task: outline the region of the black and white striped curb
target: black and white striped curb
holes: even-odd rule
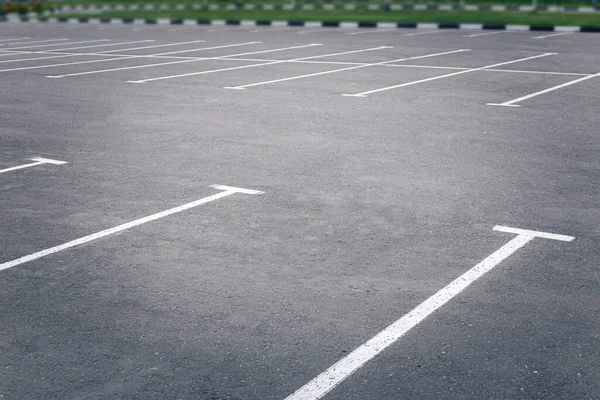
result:
[[[195,20],[181,19],[144,19],[112,18],[64,18],[42,17],[32,18],[26,17],[14,18],[0,18],[0,21],[40,22],[45,23],[50,22],[63,23],[114,24],[143,24],[166,25],[200,25],[229,26],[277,26],[300,27],[345,28],[398,28],[439,29],[486,30],[535,31],[564,32],[600,32],[600,27],[584,26],[555,26],[533,25],[505,25],[469,23],[461,24],[413,23],[371,22],[313,21],[299,21],[291,20],[287,21],[265,20],[211,20],[199,19]]]
[[[61,12],[93,12],[130,10],[134,11],[147,10],[237,10],[311,10],[371,10],[375,11],[384,10],[385,6],[378,4],[304,4],[300,5],[252,4],[237,5],[233,4],[217,4],[205,5],[197,4],[191,5],[177,4],[123,5],[115,4],[98,7],[88,6],[64,6],[57,10]],[[456,5],[435,5],[417,4],[413,5],[399,4],[393,4],[388,8],[392,11],[422,10],[437,11],[512,11],[531,12],[535,10],[542,12],[558,12],[591,13],[600,12],[600,9],[593,7],[546,6],[538,6],[537,9],[531,6],[516,6],[494,5],[489,6],[477,5],[467,5],[463,7]]]

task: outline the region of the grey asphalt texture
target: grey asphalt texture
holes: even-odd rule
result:
[[[0,39],[32,38],[0,43],[0,169],[23,164],[35,156],[67,161],[66,165],[43,165],[0,174],[0,264],[111,227],[217,193],[210,185],[223,184],[264,191],[261,195],[237,194],[0,272],[0,398],[5,399],[283,399],[515,237],[491,230],[495,224],[575,236],[571,243],[535,238],[327,394],[323,399],[600,399],[600,207],[599,76],[522,102],[520,108],[491,106],[582,77],[578,75],[477,71],[376,93],[364,98],[343,96],[460,71],[421,66],[475,68],[551,52],[558,54],[497,68],[514,70],[590,74],[600,73],[600,35],[576,34],[534,39],[545,32],[520,32],[468,37],[481,31],[446,31],[407,37],[404,30],[347,35],[360,30],[301,28],[213,27],[133,26],[1,23]],[[321,61],[371,63],[462,49],[471,51],[403,62],[421,67],[375,66],[236,90],[222,88],[343,68],[352,64],[286,63],[141,83],[128,81],[254,64],[258,61],[209,60],[59,78],[48,76],[179,60],[140,58],[19,70],[15,68],[103,59],[96,55],[13,62],[4,61],[55,55],[2,52],[27,46],[22,42],[68,38],[62,45],[22,49],[49,52],[104,42],[74,45],[68,43],[111,38],[106,44],[151,39],[155,42],[71,50],[65,52],[94,52],[199,40],[207,42],[122,52],[139,55],[258,41],[253,45],[175,54],[179,56],[213,57],[317,43],[321,46],[242,56],[254,59],[283,60],[386,46],[390,48],[317,59]]]

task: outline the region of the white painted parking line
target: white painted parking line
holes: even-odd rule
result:
[[[404,335],[487,273],[535,238],[541,238],[568,242],[573,241],[574,237],[549,233],[499,226],[492,228],[497,231],[512,233],[517,235],[499,249],[420,304],[415,308],[350,353],[314,379],[286,398],[286,400],[316,400],[320,399],[359,369],[391,345],[395,343]]]
[[[450,30],[438,29],[434,29],[434,30],[422,32],[418,32],[414,33],[402,34],[405,36],[411,36],[427,34],[433,34],[445,32],[449,31]]]
[[[505,30],[501,31],[497,31],[481,33],[468,35],[464,35],[464,37],[475,37],[491,35],[509,33],[514,33],[514,31],[510,31]]]
[[[389,29],[384,29],[374,28],[370,30],[369,30],[354,32],[350,32],[345,34],[349,35],[368,34],[373,33],[377,33],[393,31],[397,31],[399,29],[395,28]]]
[[[339,69],[302,75],[266,81],[232,87],[225,87],[225,89],[236,89],[241,90],[250,87],[275,83],[317,76],[339,72],[364,68],[374,66],[376,66],[405,61],[432,57],[468,51],[467,49],[461,49],[445,52],[426,55],[405,58],[381,62],[348,67]]]
[[[116,53],[114,52],[124,51],[128,51],[146,49],[153,48],[166,47],[173,46],[190,44],[199,43],[203,43],[206,41],[202,40],[192,40],[194,41],[180,42],[157,45],[139,47],[135,48],[121,49],[105,51],[98,52],[99,54]]]
[[[56,43],[54,44],[39,45],[29,46],[21,46],[16,49],[22,50],[21,49],[37,48],[44,47],[60,46],[65,44],[63,43]],[[97,40],[91,40],[76,42],[70,42],[69,45],[75,44],[90,43],[97,42],[101,42],[112,41],[109,39],[99,39]],[[65,39],[68,40],[70,39]]]
[[[17,259],[0,264],[0,270],[4,270],[39,259],[43,257],[90,242],[120,232],[178,213],[182,212],[213,201],[238,193],[255,195],[265,193],[260,191],[221,185],[212,185],[211,187],[222,191],[222,192],[173,208],[114,227],[70,241],[66,243],[24,256]]]
[[[28,41],[24,42],[14,43],[2,44],[5,46],[11,46],[24,45],[40,43],[54,42],[61,41],[66,41],[71,40],[68,38],[62,38],[58,39],[50,39],[35,41]]]
[[[502,103],[487,103],[487,105],[495,106],[514,107],[521,107],[520,105],[516,104],[534,97],[554,91],[565,87],[597,77],[600,77],[600,73],[591,75],[585,76],[578,79],[555,86],[546,89],[524,96]]]
[[[501,66],[544,57],[557,54],[555,53],[545,53],[543,54],[529,57],[485,66],[483,67],[473,68],[456,72],[435,77],[423,79],[419,80],[396,85],[355,94],[343,94],[343,96],[356,97],[366,97],[370,94],[389,90],[413,85],[427,82],[446,78],[459,75]]]
[[[169,65],[190,62],[196,62],[206,60],[219,59],[241,55],[260,53],[266,52],[264,51],[256,51],[258,52],[243,53],[226,56],[216,57],[207,57],[193,58],[184,60],[161,63],[141,65],[140,66],[124,67],[90,71],[59,75],[49,75],[48,78],[62,78],[66,77],[86,75],[110,72],[126,70],[146,68],[165,65]],[[195,51],[215,49],[215,48],[232,47],[235,45],[226,45],[224,46],[218,46],[200,49],[195,49]],[[159,53],[151,56],[161,56],[164,54],[178,53],[176,52],[171,52],[167,53]],[[123,56],[123,58],[144,57],[149,57],[147,56]]]
[[[40,165],[45,164],[49,164],[58,165],[67,164],[67,162],[66,161],[62,161],[44,158],[38,157],[30,159],[35,162],[4,169],[0,170],[0,173],[4,173],[22,169]]]
[[[543,39],[551,37],[559,36],[564,35],[571,35],[575,33],[573,32],[564,32],[562,33],[557,33],[540,36],[534,37],[531,38],[534,39]]]
[[[291,60],[281,60],[270,62],[255,64],[212,70],[203,71],[191,73],[160,77],[128,82],[133,83],[143,83],[160,80],[200,75],[233,70],[244,69],[278,64],[290,62],[334,56],[348,54],[358,53],[386,48],[389,46],[381,46],[374,48],[357,50],[338,53],[326,54],[322,55],[305,57]],[[318,43],[313,45],[319,45]]]
[[[147,39],[148,40],[140,40],[124,42],[112,43],[106,43],[94,45],[85,46],[81,46],[65,48],[53,49],[47,51],[50,51],[55,52],[73,50],[93,48],[102,47],[107,47],[123,45],[128,44],[155,42],[155,40],[151,40]],[[106,41],[110,41],[110,39],[106,39],[108,40],[103,40]]]
[[[162,56],[175,54],[179,54],[205,50],[220,49],[227,48],[244,46],[256,44],[260,44],[263,42],[253,41],[251,42],[237,43],[233,44],[216,46],[212,47],[196,49],[191,49],[176,51],[166,52],[155,54],[157,56]],[[256,54],[259,52],[252,52],[250,53],[242,53],[245,54]],[[226,56],[229,57],[231,56]]]
[[[0,38],[0,42],[5,42],[9,41],[22,40],[31,39],[31,37],[20,37],[18,38],[1,39]]]

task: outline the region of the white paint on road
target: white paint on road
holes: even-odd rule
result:
[[[490,65],[482,67],[468,69],[452,73],[430,78],[423,79],[419,80],[396,85],[355,94],[345,94],[342,96],[357,97],[366,97],[370,94],[389,90],[413,85],[427,82],[446,78],[459,75],[501,66],[529,60],[548,56],[557,54],[555,53],[544,53],[544,54],[533,56],[515,60]]]
[[[487,105],[495,106],[514,107],[521,107],[517,103],[530,99],[534,97],[554,91],[565,87],[597,77],[600,77],[600,73],[590,75],[579,78],[575,80],[571,81],[558,85],[515,99],[502,103],[488,103]]]
[[[480,278],[525,245],[537,237],[542,238],[569,242],[575,239],[573,237],[543,232],[513,228],[501,226],[495,226],[494,230],[504,232],[513,233],[517,235],[502,247],[420,304],[414,309],[389,326],[336,363],[314,379],[286,398],[286,400],[316,400],[320,399],[360,368],[398,340],[405,334]]]
[[[567,35],[571,35],[575,33],[573,32],[565,32],[561,33],[557,33],[540,36],[534,37],[531,38],[533,39],[543,39],[558,36]]]
[[[212,185],[211,187],[222,191],[222,192],[173,208],[160,212],[111,228],[79,238],[57,246],[49,248],[0,264],[0,270],[8,269],[64,250],[90,242],[125,230],[172,215],[219,199],[236,193],[251,194],[253,195],[265,193],[260,191],[221,185]]]
[[[44,158],[40,157],[35,157],[37,158],[31,158],[31,160],[35,162],[4,169],[0,170],[0,173],[4,173],[13,171],[27,168],[44,164],[49,164],[58,165],[67,164],[67,162],[66,161],[62,161]]]
[[[464,37],[475,37],[491,35],[500,34],[509,33],[512,31],[508,31],[505,30],[501,31],[497,31],[481,33],[476,34],[464,35]]]
[[[468,51],[467,49],[461,49],[445,52],[412,57],[393,60],[355,66],[354,66],[327,71],[314,73],[279,79],[266,81],[250,84],[233,87],[224,87],[227,89],[244,89],[250,87],[275,83],[317,76],[339,72],[358,69],[367,67],[384,65],[392,63],[405,61],[426,58]],[[386,49],[390,47],[382,47]]]
[[[380,46],[380,47],[335,53],[312,56],[288,60],[281,60],[270,62],[234,67],[212,70],[183,74],[161,77],[135,81],[127,81],[133,83],[144,83],[153,81],[199,75],[232,70],[244,69],[265,66],[298,61],[341,55],[358,53],[375,50],[383,48],[388,48],[388,46]],[[317,46],[321,44],[313,44]]]
[[[435,29],[431,31],[420,32],[405,34],[402,35],[407,36],[413,36],[427,34],[434,34],[438,33],[447,32],[448,30],[439,29]]]

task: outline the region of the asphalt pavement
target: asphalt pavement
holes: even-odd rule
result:
[[[600,40],[598,34],[488,31],[27,23],[0,23],[0,331],[1,399],[128,399],[279,400],[522,399],[600,399],[599,156]]]

